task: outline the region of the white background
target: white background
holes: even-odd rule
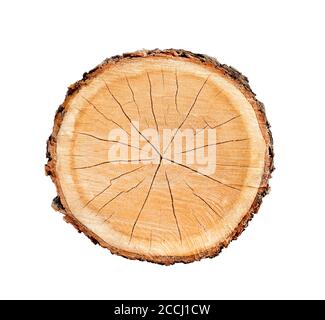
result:
[[[297,298],[325,298],[325,265],[324,152],[325,90],[324,1],[141,1],[0,1],[0,96],[1,114],[0,137],[1,141],[0,174],[0,298],[53,298],[160,299]],[[44,175],[45,143],[51,131],[55,111],[63,99],[68,85],[81,78],[82,74],[110,56],[144,48],[151,49],[156,48],[181,48],[214,56],[222,62],[233,66],[249,77],[251,85],[260,100],[264,102],[275,140],[275,171],[271,180],[272,192],[265,199],[260,211],[240,238],[229,246],[220,256],[187,265],[180,264],[168,267],[124,259],[94,245],[62,220],[62,216],[51,209],[50,204],[55,194],[54,184]]]

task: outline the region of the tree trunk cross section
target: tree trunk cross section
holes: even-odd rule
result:
[[[131,259],[145,260],[168,265],[177,262],[191,262],[202,258],[215,256],[244,230],[248,222],[259,209],[262,199],[269,189],[268,181],[273,170],[273,147],[271,134],[262,103],[258,101],[249,86],[247,78],[231,67],[222,65],[212,58],[182,50],[164,50],[140,51],[110,58],[89,72],[84,74],[83,79],[70,86],[65,100],[56,113],[53,131],[48,141],[46,171],[56,185],[58,195],[53,202],[53,207],[64,214],[65,219],[95,242],[115,253]]]

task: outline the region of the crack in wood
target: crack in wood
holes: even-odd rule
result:
[[[140,185],[141,185],[141,183],[146,179],[143,179],[143,180],[139,182],[134,186],[130,188],[126,191],[122,191],[120,192],[115,196],[108,201],[101,207],[100,208],[98,211],[97,215],[110,203],[124,193],[127,193],[136,188]],[[111,216],[108,218],[111,218],[112,214]]]
[[[220,127],[238,118],[242,116],[240,115],[236,115],[238,116],[235,116],[224,122],[216,125],[215,126],[211,126],[206,120],[204,120],[208,127],[211,129],[219,128]]]
[[[192,215],[195,219],[199,226],[203,229],[206,234],[207,232],[207,230],[205,226],[203,226],[205,225],[201,223],[194,212],[192,208],[190,208],[190,211]]]
[[[151,251],[152,245],[152,229],[150,232],[149,246],[149,253]]]
[[[215,214],[216,215],[221,219],[223,219],[223,216],[218,213],[203,197],[196,193],[192,187],[186,182],[185,182],[188,187],[189,187],[193,194],[195,196],[207,205]]]
[[[214,129],[219,128],[228,123],[242,116],[240,115],[236,115],[238,116],[235,116],[224,122],[216,125],[217,126],[213,126],[209,125],[209,123],[205,120],[203,121],[207,124],[204,127],[199,130],[198,130],[194,133],[194,137],[195,136],[202,131],[208,127],[211,129]]]
[[[237,139],[227,140],[219,142],[212,144],[208,144],[201,146],[197,147],[187,150],[180,152],[181,153],[185,153],[193,151],[207,147],[216,145],[220,145],[228,143],[236,142],[240,142],[249,140],[249,138],[245,138],[243,139]]]
[[[109,118],[95,106],[96,105],[89,100],[83,96],[81,96],[84,100],[88,102],[94,109],[108,121],[114,124],[129,135],[130,135],[129,132],[126,131],[123,127],[113,120]]]
[[[112,186],[111,181],[110,181],[109,185],[106,186],[102,191],[98,193],[93,197],[82,207],[84,209],[85,208],[92,202],[107,190]]]
[[[127,143],[122,142],[117,140],[111,140],[98,137],[94,135],[82,132],[74,132],[74,133],[86,136],[91,137],[97,140],[105,142],[117,143],[123,145],[133,148],[135,148],[141,151],[142,149],[140,148]]]
[[[113,212],[105,219],[104,219],[103,223],[105,223],[111,219],[115,213],[115,211]]]
[[[129,82],[129,80],[125,74],[125,78],[128,86],[131,92],[133,101],[137,108],[138,116],[140,120],[141,115],[140,117],[140,114],[139,107],[136,101],[134,92]]]
[[[220,214],[222,214],[224,217],[225,212],[223,207],[218,203],[212,199],[209,199],[215,207],[219,210]]]
[[[238,190],[236,191],[241,191],[241,190],[231,185],[221,182],[221,181],[210,176],[202,173],[188,166],[181,163],[179,163],[173,160],[167,158],[163,158],[163,159],[172,163],[180,166],[186,168],[191,171],[209,179],[218,183],[231,189]]]
[[[79,111],[79,113],[86,115],[86,114],[89,109],[80,109],[74,106],[74,109]],[[97,116],[95,120],[99,122],[104,126],[106,126],[106,123],[105,123],[98,117]],[[78,122],[78,123],[82,124],[86,124],[88,123],[86,122],[80,122],[82,121]],[[90,124],[92,124],[91,122],[87,122]]]
[[[71,169],[86,169],[96,167],[102,165],[113,163],[126,163],[137,162],[152,161],[156,159],[152,158],[150,159],[125,159],[113,160],[101,162],[93,165],[86,166],[80,167],[75,167]]]
[[[165,154],[171,144],[174,140],[178,132],[182,127],[188,118],[191,112],[196,104],[197,101],[202,91],[208,80],[210,76],[209,74],[208,76],[204,82],[203,83],[195,97],[193,102],[187,113],[185,117],[179,126],[176,130],[174,135],[172,137],[170,141],[164,151],[163,154]]]
[[[245,165],[233,164],[217,163],[216,162],[216,166],[234,167],[243,168],[261,169],[262,169],[264,168],[253,166]]]
[[[112,98],[113,98],[120,108],[120,109],[129,122],[136,131],[150,144],[160,157],[161,157],[161,155],[158,149],[143,135],[141,131],[139,131],[137,127],[134,124],[131,119],[125,111],[122,105],[119,101],[111,91],[108,85],[104,79],[101,80],[104,82],[107,89],[107,90]]]
[[[124,176],[134,172],[138,170],[139,170],[145,166],[141,166],[139,167],[134,169],[127,172],[121,174],[109,180],[111,181],[111,182],[116,180]]]
[[[161,69],[162,81],[163,85],[163,89],[165,89],[165,80],[164,71],[165,70]]]
[[[149,89],[150,105],[152,114],[154,119],[155,125],[157,132],[159,131],[158,126],[158,125],[154,109],[154,106],[152,94],[152,85],[150,77],[148,72],[145,74],[147,74],[147,78],[149,83]]]
[[[162,78],[163,86],[163,91],[164,95],[162,97],[163,104],[164,104],[165,92],[165,78],[163,69],[161,69]],[[166,113],[168,115],[169,111],[169,104],[167,101],[166,105],[167,103],[167,110],[165,113],[165,109],[163,112],[164,119],[164,123],[167,127]]]
[[[135,189],[140,185],[141,185],[146,178],[143,179],[134,186],[127,190],[125,193],[128,193]]]
[[[108,201],[103,205],[102,205],[98,211],[97,215],[101,212],[103,208],[104,208],[110,203],[117,198],[122,194],[125,192],[123,191],[120,192]]]
[[[142,205],[136,218],[134,223],[132,227],[130,236],[129,243],[130,245],[134,232],[134,231],[139,219],[142,212],[148,199],[150,194],[156,177],[162,162],[162,158],[161,158],[159,163],[154,173],[152,180],[150,184],[149,189]]]
[[[172,210],[175,221],[179,236],[180,240],[181,244],[182,242],[182,236],[179,225],[178,220],[175,209],[174,203],[174,199],[171,188],[167,173],[167,171],[165,171],[165,175],[168,187],[171,200],[171,202]]]
[[[260,188],[260,187],[248,185],[234,184],[229,184],[232,186],[236,186],[246,188],[244,187],[249,188],[257,189]]]
[[[178,79],[177,70],[175,70],[175,80],[176,86],[175,99],[174,97],[175,103],[175,107],[178,114],[180,114],[178,107],[178,98],[179,86]]]

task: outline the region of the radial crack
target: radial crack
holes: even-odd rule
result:
[[[193,217],[194,217],[198,224],[204,231],[205,232],[207,232],[207,230],[205,226],[203,226],[205,225],[201,223],[194,212],[193,211],[192,207],[191,209],[191,213]]]
[[[210,126],[207,121],[205,121],[208,127],[212,129],[221,127],[222,126],[242,116],[240,115],[236,115],[238,116],[235,116],[226,121],[221,123],[214,126]]]
[[[130,236],[129,243],[131,242],[135,228],[142,212],[148,199],[150,194],[156,177],[162,162],[161,160],[157,167],[155,171],[151,182],[150,185],[149,189],[142,205],[137,216],[133,225],[132,228]]]
[[[207,147],[216,145],[227,144],[225,143],[239,142],[248,140],[250,139],[246,138],[244,139],[236,139],[223,141],[211,144],[207,144],[202,146],[197,147],[187,150],[180,152],[181,153],[185,153],[193,151]]]
[[[103,221],[104,223],[111,219],[112,217],[115,213],[115,211],[113,212]]]
[[[117,198],[122,194],[125,192],[123,191],[120,192],[108,201],[99,209],[97,214],[99,214],[104,207],[105,207],[110,203]]]
[[[196,104],[197,101],[202,91],[208,80],[210,76],[210,74],[203,83],[198,92],[196,95],[194,100],[185,117],[179,126],[176,130],[174,135],[172,137],[170,141],[164,151],[163,154],[167,151],[170,145],[173,141],[178,132],[184,124],[185,122],[188,118],[191,112]]]
[[[142,184],[145,179],[146,178],[143,179],[134,186],[127,190],[125,193],[128,193],[133,190],[137,188],[138,186]]]
[[[245,165],[233,164],[217,163],[216,162],[216,166],[234,167],[245,168],[259,169],[263,169],[264,168],[253,166]]]
[[[101,80],[104,82],[107,89],[112,98],[113,98],[120,108],[120,109],[129,122],[136,131],[150,144],[157,153],[160,157],[161,155],[157,148],[145,137],[142,133],[134,124],[131,119],[125,111],[122,105],[113,94],[110,89],[105,80],[103,79]]]
[[[165,89],[165,78],[163,69],[161,69],[162,81],[163,85],[163,89]]]
[[[180,240],[181,244],[182,242],[182,237],[179,225],[178,220],[176,213],[174,204],[174,200],[170,184],[167,173],[167,171],[165,171],[165,175],[168,186],[169,191],[170,195],[172,208],[173,214],[177,228]]]
[[[127,146],[133,148],[135,148],[141,151],[142,149],[136,146],[116,140],[112,140],[101,138],[91,134],[80,132],[76,132],[74,133],[78,134],[94,138],[95,139],[100,141],[116,143]]]
[[[75,167],[72,169],[86,169],[96,167],[102,165],[113,163],[126,163],[133,162],[148,161],[152,161],[156,159],[126,159],[121,159],[119,160],[114,160],[101,162],[96,164],[87,166],[79,167]]]
[[[80,109],[76,107],[74,107],[74,109],[79,111],[79,113],[86,114],[86,111],[88,111],[88,109],[84,110],[85,109]],[[101,119],[97,117],[98,118],[94,119],[103,125],[106,126],[106,122],[105,124]],[[80,122],[78,123],[83,124],[83,122]],[[94,123],[92,122],[87,122],[90,123]]]
[[[205,199],[201,196],[196,193],[192,187],[190,187],[190,185],[186,182],[185,182],[186,184],[191,190],[194,196],[196,196],[198,198],[208,206],[220,219],[223,219],[222,215],[219,214]]]
[[[147,76],[149,84],[149,89],[150,103],[151,111],[154,119],[155,125],[157,131],[158,133],[158,125],[154,109],[154,106],[152,94],[152,85],[150,77],[148,72],[147,71]]]
[[[152,229],[150,232],[149,248],[149,251],[151,251],[152,243]]]
[[[113,181],[114,181],[124,176],[134,172],[144,167],[145,166],[142,166],[137,168],[121,174],[111,179],[109,185],[106,186],[102,191],[98,193],[83,206],[83,208],[87,207],[89,204],[102,194],[111,187]]]
[[[213,207],[202,197],[199,195],[195,193],[193,193],[194,195],[195,196],[205,203],[218,217],[222,219],[222,217],[219,213],[215,211]]]
[[[94,104],[89,100],[83,96],[81,96],[84,100],[88,102],[94,109],[108,121],[111,122],[127,133],[129,135],[130,135],[127,131],[116,122],[113,120],[109,118],[94,105],[96,104]]]
[[[109,185],[106,186],[102,191],[98,193],[87,202],[83,207],[84,208],[86,207],[97,198],[107,190],[111,187],[112,183],[111,185],[111,180],[109,184]]]
[[[173,160],[166,158],[164,158],[165,160],[180,166],[185,168],[200,175],[218,183],[222,185],[235,190],[239,191],[241,190],[231,185],[221,182],[221,181],[214,178],[208,175],[202,173],[192,168],[181,163],[176,162]]]
[[[101,210],[114,200],[124,193],[127,193],[136,188],[146,179],[144,179],[138,183],[137,184],[126,191],[122,191],[120,192],[115,196],[104,204],[99,210],[97,214],[99,214]],[[113,214],[108,218],[109,219]]]
[[[218,124],[214,126],[212,126],[205,120],[203,121],[207,124],[204,127],[199,130],[198,130],[194,133],[194,137],[195,136],[206,128],[209,127],[211,129],[215,129],[221,127],[226,124],[242,116],[240,115],[236,115],[238,116],[235,116],[222,123]]]
[[[177,70],[175,70],[175,80],[176,86],[175,99],[174,97],[175,102],[175,106],[176,110],[178,113],[179,115],[180,113],[178,107],[178,98],[179,86],[178,79]]]
[[[126,75],[125,74],[125,78],[128,86],[131,92],[133,101],[135,104],[136,105],[139,118],[140,120],[140,114],[139,107],[135,99],[135,95],[133,90]]]
[[[261,187],[248,185],[235,184],[231,184],[231,186],[236,186],[250,188],[254,189],[258,189]]]

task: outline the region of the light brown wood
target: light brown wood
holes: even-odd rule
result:
[[[53,132],[48,142],[48,162],[46,170],[56,184],[58,195],[54,202],[54,207],[64,213],[67,221],[72,223],[94,241],[116,253],[127,257],[166,264],[177,262],[189,262],[218,254],[223,247],[240,234],[253,214],[257,212],[262,198],[268,191],[268,182],[273,166],[273,153],[271,137],[263,106],[255,97],[248,85],[247,79],[232,68],[220,64],[214,59],[180,50],[156,50],[137,52],[109,59],[89,73],[84,75],[84,79],[71,86],[64,102],[57,113]]]

